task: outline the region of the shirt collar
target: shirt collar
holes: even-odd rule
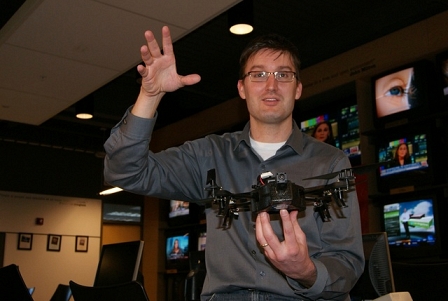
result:
[[[295,121],[293,119],[293,128],[292,132],[290,136],[285,144],[286,145],[290,147],[298,154],[302,154],[303,152],[304,145],[303,134]],[[250,139],[249,135],[250,131],[250,124],[248,121],[241,133],[240,137],[237,144],[236,145],[234,150],[236,150],[240,144],[244,141],[244,143],[248,146],[250,146]]]

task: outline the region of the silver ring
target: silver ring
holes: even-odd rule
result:
[[[264,248],[270,245],[267,243],[264,244],[260,246],[263,248]]]

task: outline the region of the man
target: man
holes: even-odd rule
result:
[[[192,202],[209,197],[204,189],[208,170],[215,169],[217,183],[232,193],[250,192],[258,176],[264,172],[285,173],[292,182],[307,187],[325,184],[323,180],[302,180],[308,177],[325,174],[351,167],[342,151],[317,141],[302,133],[292,118],[294,102],[301,97],[302,85],[299,79],[300,63],[296,47],[281,36],[269,35],[252,42],[242,53],[240,76],[237,86],[239,94],[247,103],[250,119],[243,131],[216,136],[212,135],[155,154],[147,149],[155,122],[157,106],[165,93],[199,82],[201,78],[196,74],[181,76],[177,74],[169,28],[162,27],[163,55],[151,31],[144,32],[148,44],[141,47],[141,55],[145,66],[137,66],[142,78],[142,87],[136,103],[113,130],[106,144],[105,175],[106,181],[132,192],[168,199],[179,199]],[[206,260],[207,274],[202,293],[201,300],[349,300],[349,291],[363,271],[364,261],[362,247],[359,209],[355,191],[348,193],[348,208],[344,209],[344,217],[325,224],[311,206],[304,212],[282,210],[277,214],[259,213],[254,222],[251,212],[241,212],[228,230],[220,229],[221,222],[213,208],[207,210],[207,239]]]
[[[401,223],[402,223],[405,230],[405,237],[406,239],[410,239],[409,221],[412,215],[405,207],[403,211],[403,212],[400,217]]]

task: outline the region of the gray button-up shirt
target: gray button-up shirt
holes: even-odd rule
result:
[[[302,180],[306,178],[342,170],[350,167],[349,160],[342,151],[302,133],[294,121],[292,135],[273,157],[263,160],[250,146],[249,125],[239,132],[208,136],[156,153],[149,151],[149,143],[156,119],[145,119],[134,116],[128,111],[122,120],[113,130],[105,145],[107,155],[105,159],[105,178],[107,182],[134,193],[169,199],[178,199],[192,202],[210,197],[205,189],[208,170],[215,169],[217,183],[224,189],[233,193],[250,192],[258,176],[265,171],[286,173],[290,181],[305,188],[326,184],[326,180]],[[311,206],[299,214],[299,222],[307,238],[309,253],[317,269],[317,279],[313,287],[307,288],[273,268],[265,257],[256,240],[252,212],[241,212],[228,230],[220,229],[222,220],[216,216],[214,208],[207,209],[207,236],[206,259],[207,276],[203,288],[203,301],[215,293],[247,289],[253,289],[301,299],[322,300],[349,300],[348,293],[362,272],[364,265],[359,209],[356,191],[350,191],[346,198],[348,207],[341,209],[334,206],[330,209],[333,219],[325,224]],[[270,223],[281,240],[283,235],[279,217],[273,214]]]

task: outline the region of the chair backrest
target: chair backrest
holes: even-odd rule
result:
[[[13,264],[7,266],[0,269],[0,300],[17,301],[33,301],[29,290],[24,281],[17,265]]]
[[[356,284],[351,290],[350,295],[352,300],[372,300],[392,292],[395,292],[393,273],[389,251],[387,233],[385,232],[378,232],[376,233],[367,233],[362,235],[365,260],[365,268],[363,273]]]
[[[125,300],[140,301],[150,301],[143,287],[139,282],[135,281],[128,282],[109,286],[86,286],[78,284],[70,280],[70,287],[75,301],[121,301]]]
[[[139,268],[143,250],[144,242],[142,241],[128,241],[130,242],[125,242],[103,245],[102,248],[93,286],[106,286],[133,281],[136,281],[138,277]]]
[[[56,289],[56,290],[50,300],[51,301],[69,301],[72,295],[71,290],[69,285],[61,284],[59,284]]]

